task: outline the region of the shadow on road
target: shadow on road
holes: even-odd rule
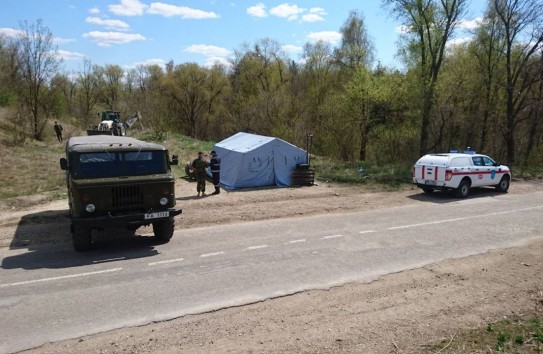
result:
[[[148,257],[160,254],[155,248],[156,243],[152,237],[133,237],[119,237],[112,240],[100,240],[94,243],[92,250],[85,252],[75,252],[70,244],[59,246],[38,246],[28,249],[28,252],[4,258],[2,261],[1,268],[6,269],[47,269],[66,268],[105,263]]]
[[[408,198],[419,201],[427,202],[431,202],[439,204],[442,204],[460,201],[461,200],[466,200],[456,197],[453,191],[435,191],[431,193],[424,193],[421,189],[419,193],[410,195]],[[487,187],[471,188],[469,194],[466,199],[474,199],[481,198],[494,197],[499,196],[505,194],[502,192],[498,192],[496,189]]]
[[[55,211],[46,211],[29,214],[22,217],[17,225],[13,238],[10,244],[10,249],[15,250],[27,249],[27,252],[4,258],[1,265],[2,269],[19,269],[62,268],[73,267],[153,256],[159,254],[155,247],[157,243],[154,237],[139,235],[139,230],[135,233],[124,228],[99,231],[93,231],[93,242],[92,249],[87,252],[77,252],[73,251],[70,229],[70,222],[68,210],[59,210]]]

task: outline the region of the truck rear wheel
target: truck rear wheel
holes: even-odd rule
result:
[[[169,242],[173,235],[174,229],[174,221],[173,217],[168,218],[162,221],[158,221],[153,223],[153,231],[157,240],[157,241],[165,243]]]
[[[86,227],[76,226],[74,224],[72,236],[73,240],[73,244],[74,250],[80,252],[89,250],[91,247],[91,229]]]
[[[455,195],[459,198],[465,198],[468,196],[470,187],[470,182],[464,179],[461,182],[457,189],[456,188]]]

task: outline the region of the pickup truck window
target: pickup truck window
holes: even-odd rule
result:
[[[464,157],[456,157],[451,160],[450,167],[462,167],[469,166],[470,164],[468,158]]]
[[[485,166],[494,166],[494,164],[495,162],[491,159],[487,157],[483,157],[484,165]]]
[[[484,166],[483,158],[479,156],[475,156],[477,157],[472,157],[473,164],[476,166]]]

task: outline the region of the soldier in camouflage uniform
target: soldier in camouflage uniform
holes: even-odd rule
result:
[[[198,158],[193,161],[192,166],[195,171],[197,183],[197,190],[198,196],[205,196],[206,182],[206,169],[209,164],[205,159],[203,152],[198,152]]]

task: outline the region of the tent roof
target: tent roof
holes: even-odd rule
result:
[[[258,148],[268,143],[277,139],[278,138],[258,135],[240,132],[214,145],[231,151],[241,152],[241,153],[253,150]]]

